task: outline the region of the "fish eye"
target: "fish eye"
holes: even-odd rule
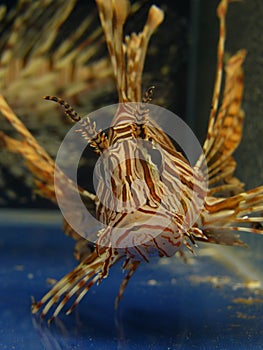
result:
[[[105,174],[104,163],[102,160],[99,165],[99,174],[102,179],[104,179],[105,182]]]
[[[152,163],[156,165],[159,171],[162,169],[162,156],[161,152],[157,149],[155,148],[153,148],[148,151],[151,159]]]
[[[108,169],[108,164],[106,159],[102,159],[99,164],[98,172],[97,172],[99,176],[104,183],[108,189],[111,189],[111,176]]]

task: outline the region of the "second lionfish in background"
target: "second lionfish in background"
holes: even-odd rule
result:
[[[4,5],[0,5],[0,87],[15,112],[27,126],[52,157],[55,157],[60,144],[69,127],[69,121],[63,116],[63,112],[55,105],[39,100],[46,93],[63,96],[67,101],[76,106],[81,113],[85,114],[87,110],[94,110],[103,104],[116,98],[116,93],[111,65],[105,46],[105,39],[97,15],[96,4],[92,1],[84,3],[79,0],[62,1],[58,0],[33,1],[23,0],[17,0],[15,4],[8,2]],[[14,155],[0,153],[0,160],[2,170],[0,176],[0,188],[2,195],[0,199],[0,207],[50,207],[50,203],[41,198],[31,198],[31,189],[33,182],[33,177],[24,169],[22,161]],[[134,24],[141,20],[147,7],[143,9],[145,2],[137,1],[132,4],[130,13]],[[4,120],[0,128],[9,135],[14,136],[13,128]],[[92,161],[83,159],[83,168],[90,168]],[[152,46],[152,56],[156,55],[156,49]],[[170,52],[169,61],[175,56]],[[139,8],[143,15],[137,16]],[[165,64],[165,60],[161,65],[161,69]],[[55,140],[49,143],[50,138]],[[163,70],[167,72],[167,67]]]
[[[60,94],[84,110],[94,108],[93,101],[97,99],[102,100],[105,93],[114,95],[114,83],[110,63],[105,51],[103,32],[96,15],[96,10],[92,4],[81,5],[79,1],[75,0],[64,1],[58,0],[37,1],[17,0],[16,4],[0,5],[0,91],[2,91],[14,110],[43,145],[54,158],[60,143],[68,129],[68,123],[59,109],[55,105],[39,102],[40,98],[48,91],[52,91],[52,94]],[[24,169],[23,164],[15,155],[5,155],[0,153],[0,162],[3,166],[0,176],[0,188],[1,192],[0,205],[17,207],[26,206],[47,205],[44,200],[38,203],[31,198],[32,176]],[[9,134],[14,135],[12,128],[8,123],[2,122],[1,129]],[[52,134],[56,141],[51,143],[48,141]],[[15,186],[19,188],[19,192],[15,194]]]
[[[148,42],[152,34],[163,19],[163,11],[152,5],[145,25],[141,33],[129,36],[123,41],[123,30],[129,10],[129,3],[123,0],[117,2],[97,0],[98,9],[108,48],[116,82],[120,105],[108,133],[108,137],[86,118],[82,118],[62,99],[50,96],[45,98],[60,103],[65,109],[68,116],[79,124],[80,130],[89,144],[99,156],[109,150],[109,162],[119,159],[123,153],[128,156],[106,182],[102,175],[98,187],[100,192],[95,195],[79,187],[78,191],[83,201],[90,206],[95,206],[97,219],[107,225],[104,229],[93,233],[98,235],[94,246],[84,238],[85,232],[74,231],[65,221],[64,230],[76,240],[76,257],[80,260],[78,266],[56,283],[52,289],[38,302],[33,303],[32,312],[36,313],[41,309],[42,318],[54,307],[52,318],[56,317],[64,306],[73,298],[73,302],[68,311],[69,314],[93,285],[108,276],[111,266],[123,259],[123,268],[127,273],[121,285],[115,304],[117,306],[129,280],[140,264],[144,261],[149,261],[152,255],[171,256],[178,252],[183,254],[184,246],[192,250],[198,241],[221,244],[236,245],[244,245],[235,232],[262,233],[263,186],[247,191],[243,190],[243,184],[233,176],[236,164],[232,156],[241,139],[244,114],[241,108],[241,102],[243,90],[243,77],[242,64],[246,54],[244,50],[239,51],[229,59],[225,66],[225,83],[221,105],[219,103],[222,81],[225,35],[225,17],[230,0],[222,0],[218,7],[218,15],[220,23],[217,70],[207,137],[203,147],[204,158],[200,157],[194,166],[178,151],[167,136],[151,118],[146,105],[151,100],[152,89],[148,90],[145,96],[141,97],[141,79]],[[26,159],[27,165],[34,175],[39,193],[56,202],[55,190],[53,180],[55,164],[15,115],[2,96],[0,103],[0,108],[5,118],[9,120],[22,137],[22,141],[11,138],[2,133],[1,137],[2,143],[8,150],[19,153]],[[70,202],[64,197],[65,189],[73,187],[72,182],[60,169],[56,169],[57,178],[56,193],[65,203],[66,210],[78,216],[78,203]],[[132,210],[123,209],[113,210],[100,200],[102,196],[110,201],[112,192],[120,203],[128,201]],[[136,238],[136,244],[123,246],[113,245],[111,238],[121,228],[121,241]],[[162,176],[158,176],[156,165],[151,157],[152,151],[157,149],[161,150],[162,158]],[[202,175],[205,175],[207,163],[208,191],[204,189]],[[196,215],[196,219],[190,226],[184,225]],[[143,240],[146,230],[149,234],[147,240]],[[105,173],[109,170],[106,166],[100,173]],[[160,234],[152,236],[158,227]],[[203,201],[203,207],[199,206],[199,200]],[[139,102],[134,105],[129,102]],[[137,141],[141,147],[136,147]]]

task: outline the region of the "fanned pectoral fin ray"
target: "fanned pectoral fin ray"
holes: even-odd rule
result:
[[[241,139],[244,114],[241,108],[241,103],[243,91],[243,75],[242,64],[245,57],[245,51],[243,50],[237,53],[229,59],[225,69],[226,70],[225,85],[222,104],[219,110],[218,115],[211,133],[208,138],[210,142],[209,143],[205,143],[204,148],[208,169],[209,183],[209,194],[217,193],[217,194],[228,191],[239,192],[243,189],[243,184],[233,176],[236,166],[236,164],[232,156],[233,153],[239,145]]]
[[[256,234],[263,234],[263,186],[258,186],[260,187],[243,192],[227,198],[215,198],[211,197],[206,199],[205,208],[207,210],[202,213],[203,221],[203,225],[202,229],[207,238],[207,242],[230,245],[245,245],[239,238],[239,233],[246,232]]]
[[[237,193],[242,191],[243,185],[239,180],[233,177],[236,166],[235,161],[232,156],[241,139],[244,114],[241,108],[241,103],[243,92],[243,85],[244,87],[242,64],[246,54],[245,50],[240,50],[228,60],[225,66],[225,84],[223,94],[222,91],[222,81],[224,62],[225,45],[226,29],[225,20],[229,0],[222,0],[219,5],[217,11],[220,23],[220,34],[218,43],[216,76],[208,127],[207,136],[203,148],[207,164],[209,187],[208,195],[216,194],[220,196],[224,196],[228,193]],[[197,166],[201,168],[204,166],[202,156],[197,163]],[[222,102],[220,108],[219,107],[220,93],[222,93]]]
[[[65,305],[69,303],[72,298],[74,299],[66,314],[71,313],[73,309],[77,306],[80,301],[95,283],[99,283],[103,278],[107,277],[109,268],[123,257],[120,255],[115,255],[111,248],[101,248],[99,254],[96,249],[74,269],[55,284],[51,290],[47,293],[44,296],[39,302],[34,302],[32,306],[32,313],[42,312],[40,314],[43,319],[48,313],[51,313],[51,321],[56,317]]]
[[[47,198],[55,203],[56,203],[56,196],[54,184],[54,179],[55,163],[52,159],[39,144],[29,131],[14,113],[9,106],[2,95],[0,95],[0,110],[2,114],[13,126],[21,137],[22,140],[13,139],[2,132],[0,132],[0,138],[1,146],[14,153],[18,153],[25,159],[26,165],[34,176],[37,187],[36,192],[40,195]],[[63,193],[64,186],[68,187],[72,186],[72,182],[61,170],[56,167],[57,174],[56,191]],[[91,193],[79,187],[78,186],[79,193],[85,202],[87,206],[93,207],[95,196]],[[68,210],[72,210],[74,203],[68,203]]]

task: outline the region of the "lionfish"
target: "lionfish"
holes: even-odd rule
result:
[[[62,94],[68,99],[76,103],[80,106],[88,106],[87,102],[84,103],[83,95],[91,94],[95,89],[98,93],[105,86],[112,88],[112,72],[108,58],[105,56],[99,57],[98,53],[102,53],[104,40],[101,27],[96,25],[96,12],[92,9],[85,18],[79,18],[77,26],[72,24],[76,12],[81,11],[77,5],[77,0],[61,1],[48,0],[31,2],[26,0],[18,0],[16,5],[10,8],[0,5],[0,88],[5,91],[5,96],[13,105],[16,112],[24,117],[29,115],[33,107],[38,117],[49,114],[58,114],[53,105],[37,103],[39,96],[44,94],[48,87],[52,94]],[[30,101],[30,105],[25,104],[26,99]],[[26,85],[27,89],[22,88]]]
[[[78,193],[88,208],[94,206],[98,220],[106,224],[104,228],[96,232],[97,236],[94,244],[84,238],[83,232],[77,232],[64,219],[64,231],[76,240],[75,254],[80,263],[52,287],[50,291],[38,302],[33,301],[32,310],[33,314],[41,311],[41,318],[52,312],[51,320],[55,318],[72,297],[73,301],[66,314],[73,310],[94,284],[107,277],[110,269],[118,260],[123,260],[123,269],[127,272],[121,284],[115,303],[116,308],[129,281],[141,262],[148,262],[151,256],[169,257],[178,252],[182,254],[185,246],[191,250],[199,242],[244,246],[236,232],[246,232],[262,234],[263,186],[245,192],[242,182],[233,176],[236,164],[232,155],[241,140],[244,115],[241,105],[243,89],[243,75],[242,64],[247,53],[242,49],[230,57],[224,67],[224,48],[226,32],[226,14],[230,0],[220,0],[217,11],[220,26],[217,59],[218,57],[215,83],[207,135],[203,148],[204,158],[200,157],[194,167],[152,118],[147,107],[152,98],[153,88],[148,89],[142,98],[141,93],[141,84],[143,67],[148,43],[152,34],[163,20],[164,16],[163,11],[153,5],[149,11],[147,21],[141,33],[127,36],[123,42],[123,30],[129,11],[129,4],[127,0],[111,1],[96,0],[100,18],[110,56],[120,104],[107,135],[103,130],[97,130],[89,118],[82,118],[62,99],[52,96],[44,97],[62,105],[67,115],[74,121],[79,123],[81,133],[95,153],[101,158],[108,151],[108,162],[102,162],[106,174],[108,163],[116,161],[118,165],[106,182],[102,175],[98,185],[99,193],[95,195],[78,186]],[[20,134],[23,140],[18,140],[1,133],[1,145],[10,151],[21,154],[26,159],[26,164],[35,177],[39,194],[55,202],[58,196],[62,199],[66,187],[71,188],[74,183],[57,166],[13,112],[1,95],[0,102],[1,112]],[[113,228],[121,231],[120,241],[134,241],[133,245],[111,244]],[[158,176],[153,150],[162,149],[162,176]],[[117,207],[118,211],[104,204],[113,201],[112,194],[122,203],[127,204],[131,209]],[[64,204],[68,211],[78,215],[78,206],[74,202]],[[196,219],[190,226],[184,224],[195,215]],[[117,162],[122,153],[126,154],[125,161]],[[207,175],[208,188],[205,188],[203,178]],[[57,179],[55,190],[53,178],[55,170]],[[223,90],[222,85],[223,70],[225,81]],[[141,152],[143,156],[136,156],[136,152]],[[222,94],[222,101],[219,107],[219,101]],[[134,146],[137,140],[140,147]],[[153,235],[157,229],[159,234]]]
[[[9,101],[14,111],[34,134],[47,145],[49,154],[55,157],[57,148],[68,128],[68,124],[59,108],[50,103],[39,103],[39,96],[43,95],[48,91],[53,95],[61,94],[72,103],[77,104],[81,111],[97,108],[97,101],[102,100],[106,94],[115,95],[114,82],[110,61],[105,49],[103,32],[96,15],[96,10],[92,3],[82,4],[76,0],[37,0],[33,1],[23,0],[16,0],[14,5],[7,1],[6,5],[0,4],[0,91],[4,91],[5,98]],[[23,168],[22,161],[11,155],[7,157],[0,153],[0,163],[5,170],[1,173],[1,206],[5,201],[5,196],[12,205],[18,206],[31,201],[31,189],[34,177]],[[21,177],[24,178],[23,185],[23,196],[16,194],[13,185],[6,191],[7,184],[14,183],[21,188]],[[2,130],[12,135],[13,131],[8,122],[4,122],[0,125]],[[57,136],[57,142],[49,143],[50,129]],[[34,118],[32,118],[32,111],[34,111]],[[133,6],[132,11],[137,11]]]

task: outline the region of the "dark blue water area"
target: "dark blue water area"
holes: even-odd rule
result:
[[[188,349],[262,349],[263,339],[263,304],[246,305],[233,303],[234,298],[248,298],[248,291],[233,288],[229,285],[215,286],[208,283],[193,283],[188,276],[214,276],[228,276],[234,283],[238,283],[237,277],[209,257],[194,258],[197,263],[185,264],[178,258],[167,259],[165,264],[160,264],[160,258],[149,264],[143,264],[130,282],[117,312],[114,311],[114,300],[123,276],[120,264],[111,269],[109,277],[98,286],[94,286],[73,313],[67,316],[62,312],[57,320],[49,325],[45,319],[41,321],[38,315],[32,317],[30,310],[31,296],[39,300],[50,287],[47,282],[48,278],[59,279],[76,265],[73,255],[74,242],[63,234],[58,227],[19,225],[0,225],[0,277],[1,281],[0,296],[0,349],[24,349],[31,350],[46,349],[50,350],[69,349]]]

